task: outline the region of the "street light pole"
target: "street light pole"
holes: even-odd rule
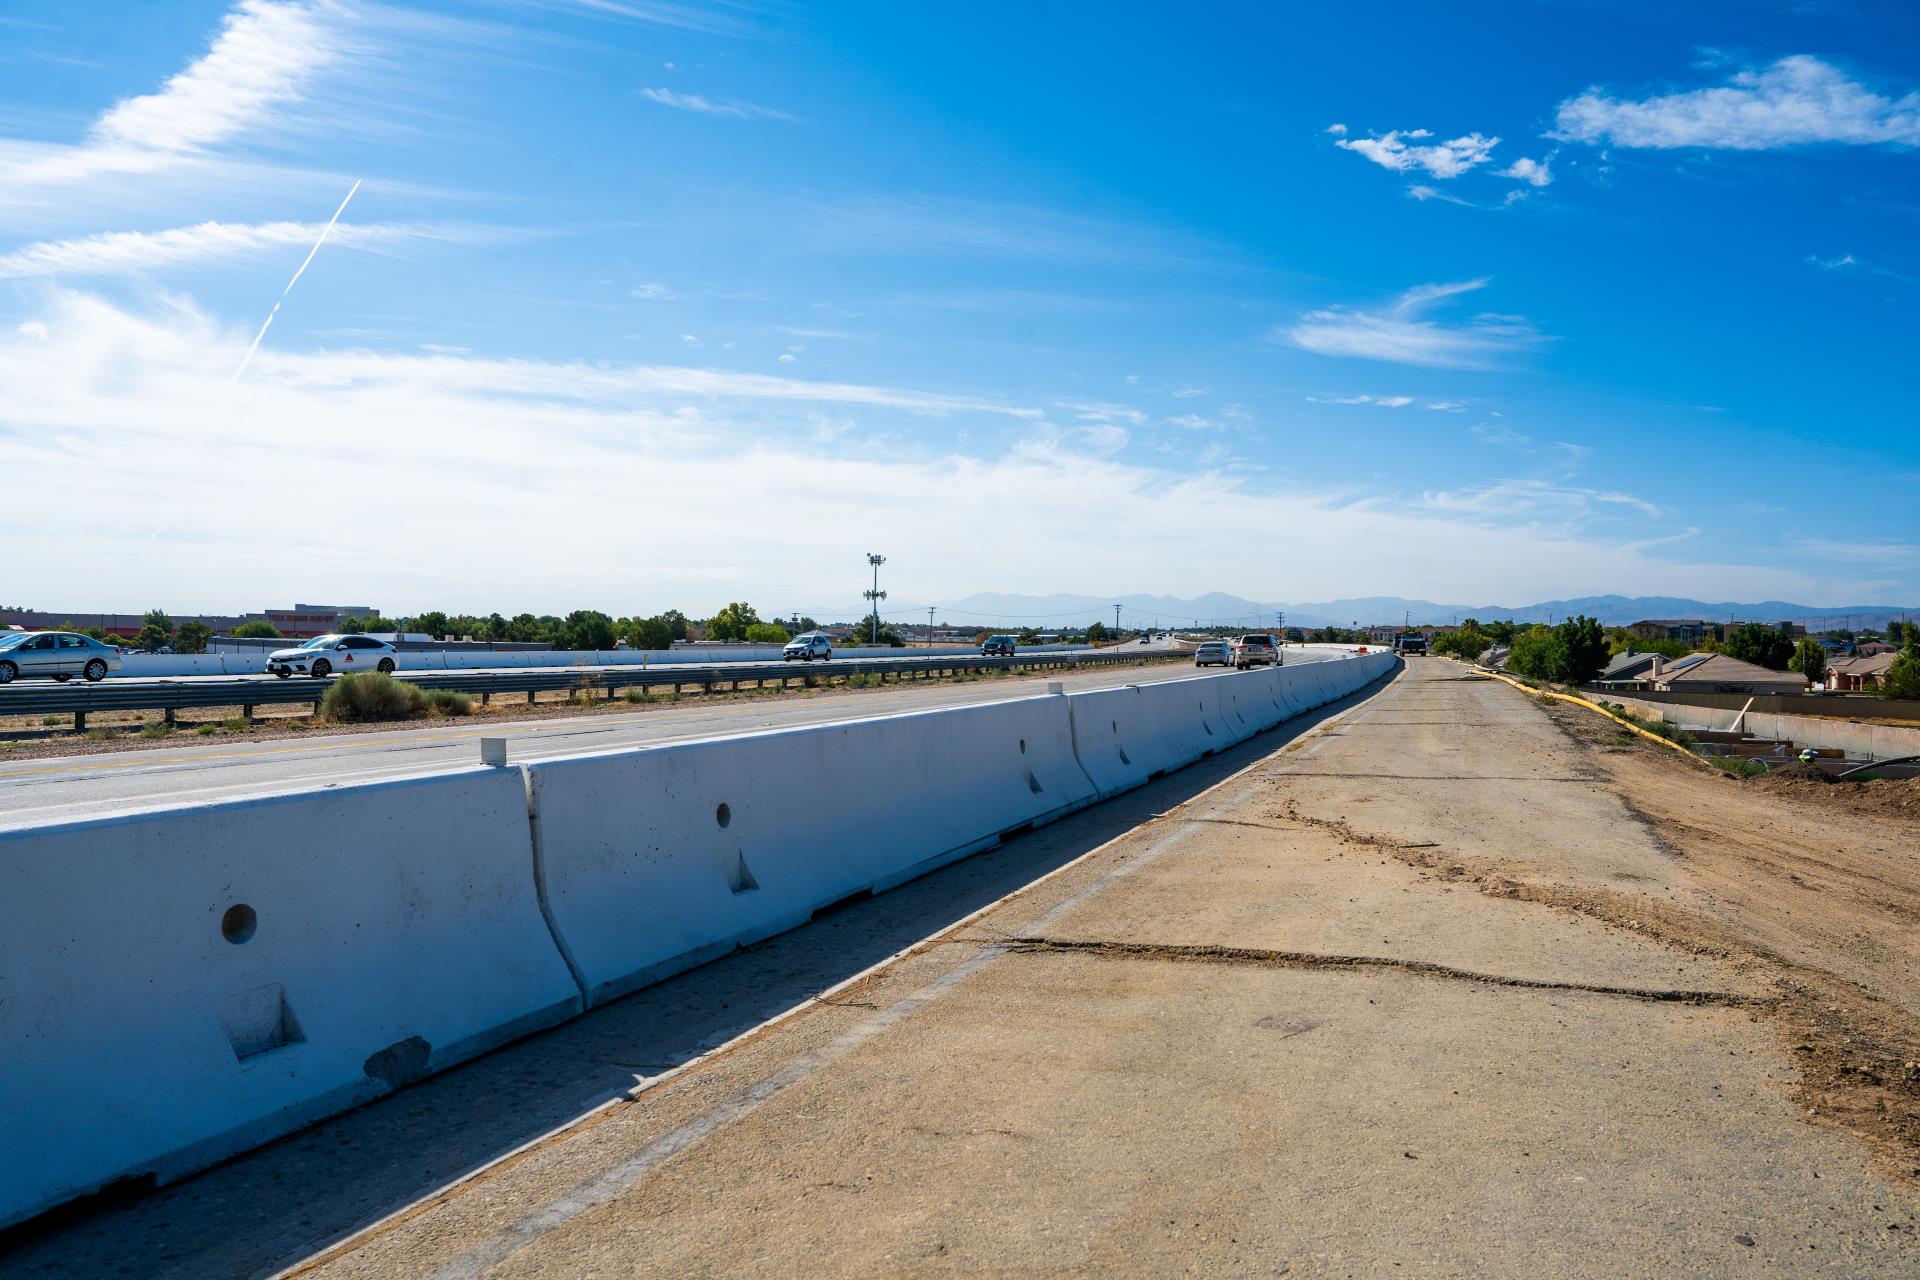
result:
[[[870,633],[870,644],[877,646],[878,640],[878,603],[886,598],[886,593],[879,590],[877,584],[878,568],[885,563],[886,557],[868,552],[867,560],[873,571],[873,588],[862,594],[871,601],[872,615]]]

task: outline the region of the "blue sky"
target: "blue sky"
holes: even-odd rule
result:
[[[1288,7],[710,5],[617,0],[380,4],[349,0],[135,3],[5,0],[0,21],[0,478],[16,531],[0,596],[34,607],[224,609],[339,597],[389,608],[708,609],[743,595],[770,609],[856,599],[867,550],[885,551],[899,592],[931,602],[975,591],[1229,593],[1265,600],[1380,594],[1512,602],[1606,592],[1833,603],[1920,600],[1919,327],[1920,19],[1902,6],[1831,4]],[[355,182],[362,184],[292,288],[286,286]]]

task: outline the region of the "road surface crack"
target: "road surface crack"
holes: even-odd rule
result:
[[[1480,972],[1427,961],[1376,956],[1204,945],[1187,945],[1063,939],[1027,936],[1008,939],[1009,954],[1085,954],[1106,958],[1139,958],[1181,963],[1320,970],[1376,968],[1499,987],[1606,995],[1659,1003],[1678,1003],[1732,1007],[1772,1007],[1776,998],[1710,990],[1654,988],[1521,977]]]

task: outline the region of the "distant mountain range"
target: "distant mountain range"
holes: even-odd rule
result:
[[[1590,596],[1520,605],[1443,603],[1389,596],[1364,597],[1312,602],[1259,602],[1220,592],[1189,598],[1151,595],[1093,596],[1062,594],[1035,596],[979,592],[936,608],[939,623],[964,625],[1083,626],[1096,620],[1112,624],[1116,602],[1121,605],[1122,624],[1272,626],[1283,611],[1288,626],[1318,627],[1402,623],[1447,625],[1466,619],[1553,622],[1578,613],[1593,616],[1605,625],[1620,625],[1648,618],[1700,618],[1710,620],[1790,621],[1822,627],[1883,628],[1890,619],[1920,617],[1920,607],[1873,604],[1821,607],[1781,601],[1710,602],[1674,597]],[[883,615],[895,622],[923,622],[927,605],[891,603]],[[858,607],[852,610],[818,612],[816,617],[859,617]]]

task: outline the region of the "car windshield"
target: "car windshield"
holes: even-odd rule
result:
[[[313,649],[331,647],[338,643],[342,636],[329,634],[316,637],[300,646],[301,649]]]

